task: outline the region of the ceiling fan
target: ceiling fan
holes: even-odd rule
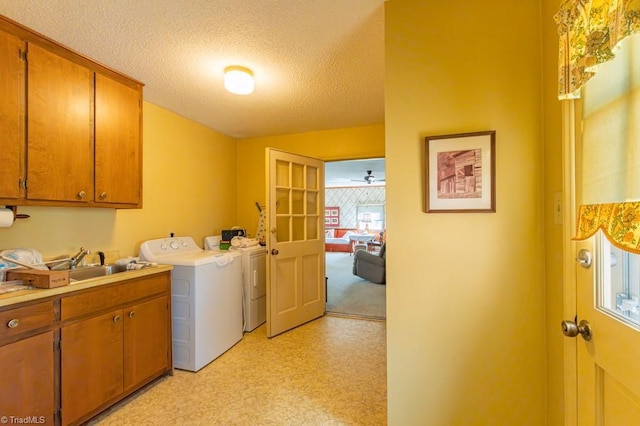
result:
[[[358,180],[352,179],[352,181],[363,182],[367,182],[365,183],[370,184],[377,181],[380,182],[385,181],[385,179],[383,179],[377,180],[375,176],[373,175],[371,170],[367,170],[366,173],[367,173],[363,178],[362,180]]]

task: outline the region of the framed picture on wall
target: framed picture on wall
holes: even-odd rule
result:
[[[325,227],[340,227],[340,207],[325,207]]]
[[[425,137],[425,183],[425,200],[424,207],[426,213],[443,212],[496,212],[495,187],[495,130],[470,133],[432,136]]]

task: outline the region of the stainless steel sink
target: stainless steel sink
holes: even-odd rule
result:
[[[111,264],[112,265],[97,265],[82,267],[77,268],[69,270],[69,278],[71,282],[75,282],[110,275],[117,273],[123,272],[127,269],[123,266]]]

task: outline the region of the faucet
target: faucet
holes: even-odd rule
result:
[[[69,269],[75,269],[78,264],[86,255],[90,253],[90,251],[89,250],[84,248],[85,247],[81,247],[79,252],[76,255],[72,256],[69,260]]]

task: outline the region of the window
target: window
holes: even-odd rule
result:
[[[379,232],[384,230],[385,226],[384,204],[362,204],[357,206],[357,225],[358,229]]]
[[[640,34],[624,38],[614,60],[598,65],[596,74],[584,85],[582,95],[582,204],[590,204],[620,202],[640,199],[640,122],[637,118],[640,113]]]
[[[640,289],[640,255],[635,254],[624,251],[611,244],[600,232],[597,240],[600,246],[597,252],[601,257],[598,261],[599,276],[597,280],[597,307],[631,326],[637,329],[640,328],[640,307],[639,303]]]

